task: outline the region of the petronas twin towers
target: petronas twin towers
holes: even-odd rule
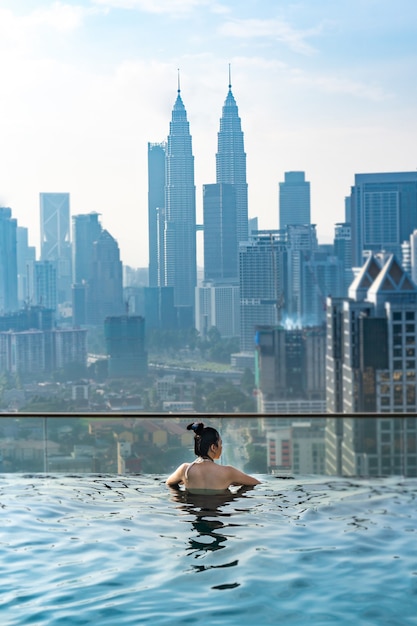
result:
[[[197,280],[196,243],[196,192],[194,180],[194,158],[192,152],[192,139],[179,85],[177,96],[173,109],[167,141],[160,144],[148,143],[148,218],[149,240],[149,287],[173,287],[175,306],[183,310],[183,317],[192,323]],[[221,241],[225,229],[224,212],[233,217],[228,223],[227,242],[224,247],[230,251],[230,237],[235,243],[236,257],[232,262],[237,269],[237,256],[238,242],[248,240],[248,209],[246,171],[246,155],[244,151],[244,139],[237,107],[229,81],[228,92],[224,103],[218,136],[218,150],[216,156],[216,185],[205,185],[205,187],[219,187],[220,208],[213,211],[209,231],[204,223],[205,237]],[[222,197],[229,198],[228,205],[222,206]],[[233,232],[229,233],[231,223]]]

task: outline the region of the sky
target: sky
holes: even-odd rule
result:
[[[344,198],[349,195],[356,173],[417,170],[417,2],[413,0],[66,0],[0,0],[0,206],[9,206],[19,225],[29,228],[29,241],[39,250],[39,192],[70,192],[71,215],[100,212],[102,225],[119,243],[122,262],[133,267],[146,267],[148,262],[147,223],[147,143],[165,141],[177,92],[177,72],[180,68],[181,94],[189,119],[195,162],[197,223],[202,223],[202,185],[215,182],[215,158],[219,121],[227,91],[231,64],[232,87],[244,130],[250,217],[258,217],[260,229],[278,228],[278,186],[286,171],[303,170],[311,186],[311,217],[316,226],[320,243],[332,242],[335,223],[344,221]],[[199,262],[202,256],[202,244],[198,233]]]

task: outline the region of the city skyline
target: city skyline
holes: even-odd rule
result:
[[[304,171],[311,184],[311,222],[316,224],[320,243],[332,240],[335,224],[344,220],[344,198],[349,195],[356,173],[411,171],[416,167],[414,146],[417,127],[414,111],[416,85],[413,79],[417,47],[417,5],[409,0],[401,0],[394,5],[386,0],[331,3],[326,0],[279,3],[226,2],[143,0],[80,0],[74,3],[46,0],[14,2],[3,0],[0,10],[1,57],[0,76],[4,91],[1,105],[0,134],[4,148],[0,156],[0,204],[10,208],[19,225],[29,228],[30,242],[40,252],[38,201],[40,193],[71,193],[71,215],[99,212],[104,225],[118,242],[123,263],[141,268],[148,264],[147,197],[147,144],[166,139],[179,66],[181,73],[181,92],[186,106],[193,143],[198,224],[202,222],[202,185],[214,183],[217,134],[231,67],[231,80],[245,136],[249,206],[249,217],[258,217],[260,229],[278,227],[278,186],[286,171]],[[201,232],[199,239],[199,264],[202,258]]]

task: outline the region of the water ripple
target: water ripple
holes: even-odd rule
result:
[[[2,475],[0,479],[0,504],[3,515],[0,531],[0,576],[6,582],[0,597],[1,624],[42,626],[98,623],[102,626],[149,624],[276,624],[346,624],[406,626],[417,623],[417,549],[413,534],[417,528],[417,481],[410,479],[355,480],[310,478],[288,481],[266,476],[262,485],[242,493],[231,494],[226,498],[192,496],[166,489],[162,476],[90,476]]]

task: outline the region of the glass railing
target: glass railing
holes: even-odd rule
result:
[[[168,474],[181,463],[194,459],[193,436],[185,427],[191,422],[201,421],[216,428],[221,433],[223,444],[221,463],[235,466],[251,474],[274,474],[280,476],[315,475],[356,476],[417,476],[417,417],[404,414],[365,415],[286,415],[234,414],[220,415],[182,414],[88,413],[68,414],[50,413],[46,414],[4,413],[0,417],[0,472],[5,473],[61,473]]]

